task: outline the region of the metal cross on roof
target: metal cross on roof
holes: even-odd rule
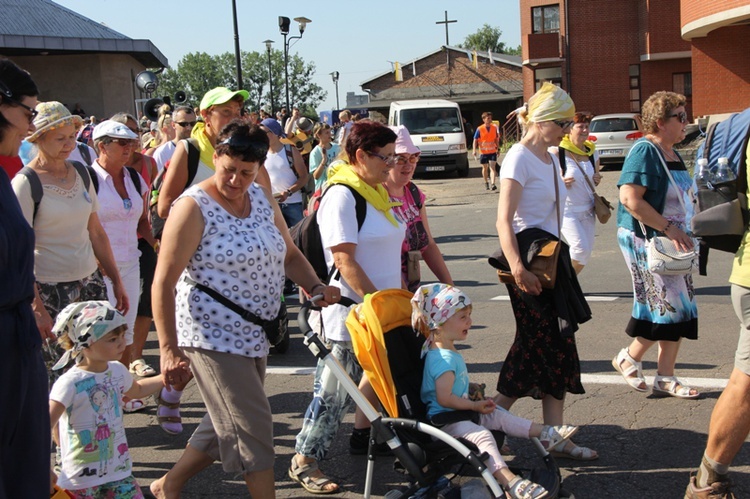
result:
[[[458,21],[456,20],[449,20],[448,18],[447,11],[445,11],[445,14],[444,21],[439,21],[434,24],[444,24],[445,26],[446,46],[449,46],[449,39],[448,24],[451,23],[455,23]]]

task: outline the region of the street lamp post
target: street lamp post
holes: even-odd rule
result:
[[[269,83],[271,103],[271,111],[270,113],[273,118],[275,115],[275,106],[273,90],[272,66],[271,61],[271,49],[274,42],[273,40],[268,39],[264,41],[267,51],[268,60],[269,78]]]
[[[234,31],[235,52],[236,66],[237,80],[238,90],[241,90],[243,87],[242,75],[241,70],[241,57],[239,40],[238,27],[237,17],[236,0],[232,0],[233,19]]]
[[[299,23],[299,27],[300,35],[287,38],[289,33],[290,21],[288,17],[280,16],[278,19],[280,31],[284,38],[284,60],[285,78],[286,104],[287,112],[291,111],[289,95],[288,57],[289,43],[293,40],[302,38],[307,24],[313,21],[304,17],[298,17],[293,20]]]
[[[333,83],[335,84],[336,100],[336,109],[338,110],[340,109],[339,102],[339,97],[338,84],[340,73],[337,71],[333,71],[335,72],[330,73],[332,77]]]

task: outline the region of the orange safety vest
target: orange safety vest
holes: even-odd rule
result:
[[[483,123],[479,128],[479,139],[477,143],[480,153],[481,154],[492,154],[497,152],[498,148],[497,144],[499,136],[497,128],[494,124],[490,125],[489,131]]]

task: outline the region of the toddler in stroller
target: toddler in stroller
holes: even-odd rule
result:
[[[513,473],[501,457],[497,444],[490,430],[500,430],[510,436],[522,438],[536,437],[547,450],[567,440],[577,431],[577,427],[568,425],[554,426],[542,425],[514,415],[499,407],[490,399],[470,400],[469,395],[469,383],[467,367],[461,354],[457,352],[454,343],[466,339],[471,323],[471,302],[468,296],[455,287],[444,284],[423,285],[416,291],[412,300],[412,327],[428,337],[424,344],[422,354],[425,359],[421,390],[421,397],[427,408],[427,416],[432,423],[446,433],[473,443],[479,450],[489,456],[488,467],[498,482],[512,499],[540,499],[548,496],[548,491],[540,485]]]

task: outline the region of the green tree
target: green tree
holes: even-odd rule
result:
[[[503,53],[511,55],[520,55],[521,51],[521,47],[513,48],[506,47],[505,43],[500,40],[502,32],[499,28],[490,26],[489,24],[484,24],[478,31],[467,36],[465,41],[458,47],[485,52],[489,50],[498,53]]]
[[[158,95],[172,95],[179,90],[186,91],[190,105],[197,105],[204,94],[209,90],[218,86],[237,88],[236,65],[234,54],[227,52],[219,55],[211,55],[204,53],[191,53],[184,56],[177,65],[177,69],[167,68],[159,77]],[[315,115],[315,109],[327,95],[323,89],[312,81],[315,71],[314,62],[307,63],[295,53],[289,60],[290,104],[300,106],[302,114]],[[271,92],[269,86],[269,77],[268,56],[266,52],[243,52],[241,54],[243,87],[250,95],[247,104],[247,108],[256,109],[262,106],[269,111],[271,107]],[[283,51],[271,50],[271,71],[273,87],[273,100],[276,111],[285,105],[284,70]]]

